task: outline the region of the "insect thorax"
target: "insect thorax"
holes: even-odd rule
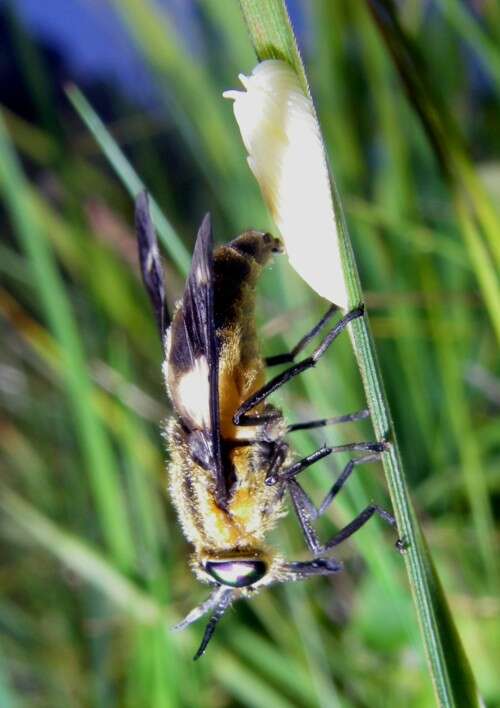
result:
[[[281,487],[267,487],[265,480],[270,464],[270,457],[273,446],[266,441],[255,441],[251,445],[239,446],[224,445],[224,461],[226,472],[232,480],[228,502],[225,510],[219,506],[216,499],[214,475],[212,471],[204,467],[193,458],[190,442],[190,436],[177,418],[171,418],[167,424],[166,434],[170,456],[168,466],[169,490],[186,537],[197,549],[210,548],[219,551],[233,551],[239,548],[261,548],[265,534],[273,528],[277,520],[284,514]]]

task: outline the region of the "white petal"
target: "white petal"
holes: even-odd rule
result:
[[[312,103],[302,90],[297,76],[288,64],[279,60],[268,60],[257,65],[250,76],[239,76],[246,91],[226,91],[223,96],[234,100],[234,112],[248,156],[248,163],[260,186],[263,196],[283,239],[291,264],[309,285],[321,295],[344,309],[348,308],[348,297],[340,259],[338,233],[323,142]]]

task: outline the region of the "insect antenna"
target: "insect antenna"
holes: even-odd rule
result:
[[[196,653],[192,659],[196,661],[204,654],[208,644],[213,635],[217,625],[231,602],[233,591],[225,589],[223,594],[219,603],[215,608],[213,613],[206,627],[202,641]]]

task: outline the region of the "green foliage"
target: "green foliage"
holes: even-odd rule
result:
[[[406,557],[408,574],[437,701],[442,706],[477,705],[477,690],[428,549],[419,526],[409,494],[395,432],[390,413],[372,336],[366,320],[357,320],[351,327],[351,339],[363,382],[374,430],[378,440],[386,436],[392,447],[383,455],[383,465],[392,499],[399,531],[407,546]],[[263,60],[279,55],[293,67],[299,76],[305,77],[303,65],[282,0],[240,0],[258,57]],[[332,193],[341,246],[343,269],[348,287],[349,300],[352,307],[364,300],[355,259],[336,185],[332,177]],[[480,509],[483,514],[490,514],[487,503]],[[303,80],[306,90],[308,82]]]
[[[238,73],[252,70],[252,16],[235,13],[236,3],[204,0],[193,20],[201,43],[195,58],[169,16],[150,0],[113,0],[165,97],[165,122],[141,114],[139,133],[129,109],[116,108],[120,123],[104,125],[76,88],[70,96],[101,146],[95,148],[69,103],[65,115],[58,116],[39,88],[51,82],[16,24],[29,89],[40,106],[41,121],[31,124],[5,111],[0,131],[0,182],[5,240],[0,246],[2,349],[0,356],[0,625],[0,706],[25,706],[315,706],[428,708],[434,699],[403,561],[393,549],[392,534],[373,521],[339,552],[348,567],[340,576],[269,590],[248,603],[239,603],[224,619],[205,657],[195,665],[190,661],[203,630],[199,623],[175,636],[167,628],[205,596],[187,566],[189,552],[166,497],[163,444],[158,424],[168,414],[160,371],[161,353],[148,304],[137,276],[131,198],[145,183],[157,201],[156,222],[165,247],[167,279],[172,299],[179,295],[198,223],[207,208],[213,212],[217,240],[225,241],[246,227],[272,228],[247,164],[229,104],[220,97],[223,90],[235,87]],[[412,497],[450,606],[448,611],[438,587],[431,587],[431,617],[440,654],[433,664],[456,668],[442,674],[442,704],[474,704],[449,609],[487,705],[500,702],[497,663],[500,629],[493,503],[499,492],[498,359],[498,210],[487,190],[498,190],[500,165],[493,127],[498,119],[498,16],[491,2],[481,5],[482,17],[468,17],[456,0],[439,0],[430,32],[419,3],[405,3],[395,47],[384,39],[363,3],[320,1],[300,4],[307,33],[304,85],[310,84],[346,213],[382,371]],[[341,414],[364,406],[365,396],[348,339],[335,344],[326,361],[276,398],[291,420]],[[258,290],[265,353],[276,353],[295,343],[326,307],[279,258]],[[358,469],[320,528],[325,536],[349,520],[371,499],[390,507],[382,472],[374,465]],[[462,42],[466,43],[492,82],[490,102],[473,115],[466,106],[470,91]],[[372,438],[383,422],[375,413],[375,432],[367,422],[296,439],[297,454],[306,454],[322,443]],[[262,43],[270,31],[280,56],[297,56],[278,3],[278,12],[263,23]],[[308,557],[291,513],[272,538],[291,558]],[[345,458],[311,468],[307,490],[318,499]],[[182,154],[182,176],[167,159],[160,162],[153,133],[167,132]],[[363,368],[372,359],[370,334],[358,331],[353,340]],[[424,76],[412,71],[415,50],[431,68]],[[395,494],[396,513],[408,510],[406,497]],[[43,172],[57,188],[54,192],[35,177]],[[419,546],[414,562],[429,562]],[[427,581],[437,582],[429,568],[422,568]],[[404,94],[413,79],[418,90]]]

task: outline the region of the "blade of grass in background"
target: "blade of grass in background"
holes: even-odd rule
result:
[[[4,669],[4,658],[1,652],[1,644],[0,647],[0,704],[4,708],[15,708],[19,705],[13,692],[11,691],[8,680],[8,673]]]
[[[265,705],[268,708],[293,708],[294,701],[285,699],[282,695],[273,690],[270,685],[262,682],[240,662],[235,661],[230,654],[221,652],[218,675],[221,681],[235,697],[245,705],[255,708],[260,708]]]
[[[133,199],[146,188],[120,148],[90,104],[84,96],[75,86],[67,88],[67,94],[74,107],[100,146],[113,168]],[[190,257],[184,245],[152,196],[150,197],[150,206],[152,218],[161,240],[167,251],[182,273],[186,274],[189,268]]]
[[[64,357],[56,341],[20,307],[18,303],[10,298],[7,293],[0,289],[0,315],[13,326],[17,324],[17,331],[20,337],[47,368],[47,374],[56,376],[64,382]],[[119,440],[121,445],[125,445],[131,454],[131,460],[140,457],[140,462],[157,468],[162,466],[160,452],[141,431],[140,426],[136,425],[133,432],[136,448],[133,452],[129,449],[132,426],[125,413],[124,407],[119,405],[105,391],[94,389],[92,393],[92,401],[95,414]],[[151,517],[152,511],[150,507],[148,513]],[[134,407],[134,413],[137,413],[137,407]]]
[[[43,313],[60,345],[63,358],[63,369],[69,401],[73,412],[75,428],[98,510],[103,534],[109,549],[120,566],[127,568],[133,564],[134,548],[126,514],[126,506],[113,453],[105,433],[96,418],[91,399],[91,387],[83,350],[62,280],[44,234],[32,214],[26,195],[28,187],[0,117],[0,185],[18,238],[29,259],[33,272],[34,283],[38,289]]]
[[[358,220],[367,224],[374,228],[389,229],[397,233],[400,239],[407,241],[410,247],[416,251],[423,253],[433,253],[463,268],[470,269],[466,254],[461,244],[451,239],[447,234],[437,232],[417,223],[406,216],[389,212],[377,204],[373,204],[352,196],[346,203],[346,211]]]
[[[457,126],[449,113],[437,98],[426,80],[426,68],[424,58],[418,54],[413,44],[404,33],[395,14],[387,5],[374,0],[368,3],[406,89],[409,100],[421,119],[433,146],[439,146],[441,162],[454,196],[454,204],[463,237],[495,329],[500,336],[500,282],[498,275],[500,268],[500,221],[468,158]],[[477,534],[478,542],[484,565],[488,572],[492,589],[498,584],[498,564],[494,538],[494,522],[479,454],[476,446],[464,442],[470,416],[466,411],[466,401],[463,393],[458,393],[462,387],[450,377],[450,368],[455,360],[451,344],[449,362],[442,369],[449,383],[445,388],[447,392],[456,391],[455,403],[450,406],[458,443],[463,452],[463,466],[468,481],[469,499]],[[460,372],[455,370],[456,380],[460,381]],[[491,261],[496,254],[497,268]]]
[[[150,624],[163,622],[167,628],[171,622],[168,616],[168,611],[156,603],[153,598],[140,590],[103,557],[71,534],[54,524],[16,494],[2,485],[0,499],[0,505],[14,524],[20,527],[38,543],[45,547],[63,563],[81,576],[88,582],[94,585],[123,611],[129,614],[140,623]]]
[[[478,55],[482,63],[484,70],[492,76],[500,90],[500,51],[498,46],[493,39],[490,39],[487,33],[481,26],[472,13],[472,8],[463,3],[458,0],[438,0],[438,4],[447,20],[456,30],[459,35],[465,40]],[[496,22],[500,21],[500,15],[497,2],[491,4],[496,6],[498,16]]]
[[[410,168],[411,157],[406,134],[400,129],[402,106],[402,98],[394,95],[391,77],[384,49],[363,3],[356,3],[355,10],[364,67],[374,109],[374,119],[379,127],[378,131],[384,144],[386,157],[379,168],[379,176],[373,187],[373,198],[379,210],[391,222],[371,250],[385,253],[380,268],[384,273],[383,281],[397,287],[404,282],[405,276],[394,254],[393,240],[406,230],[394,225],[408,217],[415,211],[415,181]],[[395,315],[407,324],[408,329],[415,336],[394,338],[404,379],[400,383],[408,393],[407,414],[400,424],[406,424],[407,428],[418,426],[421,431],[421,439],[426,446],[429,456],[436,462],[432,440],[433,424],[421,386],[429,360],[427,348],[422,342],[423,326],[422,319],[414,308],[394,304],[392,308]],[[418,270],[423,259],[421,249],[415,250],[413,244],[408,250],[413,253],[413,268]],[[433,233],[429,240],[435,244],[440,242]],[[359,243],[370,245],[369,235]],[[363,252],[363,262],[369,261],[371,254],[369,250],[366,258]],[[338,151],[330,154],[342,153],[343,148],[339,147]]]
[[[205,153],[209,161],[223,173],[234,159],[228,132],[229,115],[224,113],[223,105],[214,87],[211,72],[187,51],[169,18],[167,10],[158,6],[150,0],[113,0],[113,5],[128,25],[131,35],[159,77],[167,80],[169,85],[176,85],[175,99],[165,91],[165,100],[174,99],[184,115],[199,115],[203,111],[203,120],[198,120],[197,133],[193,134],[194,145],[193,150],[201,155]],[[189,122],[181,115],[179,121],[185,129]]]
[[[256,189],[253,193],[245,187],[249,180],[243,161],[239,159],[233,148],[236,129],[232,122],[230,109],[220,99],[221,89],[215,84],[214,73],[207,67],[209,57],[196,57],[177,31],[170,16],[171,10],[167,7],[160,8],[150,0],[113,0],[114,6],[129,28],[130,34],[151,67],[159,85],[163,88],[161,95],[192,157],[210,188],[212,201],[221,205],[233,228],[238,227],[243,214],[247,219],[259,211]],[[248,193],[243,205],[238,198],[242,190]]]
[[[421,533],[409,496],[371,334],[366,320],[352,323],[352,343],[360,368],[377,439],[388,437],[391,442],[390,450],[383,456],[383,463],[400,532],[409,544],[406,556],[406,564],[428,658],[430,670],[438,701],[441,706],[478,706],[478,695],[470,669],[448,608],[447,603],[425,542]],[[239,0],[259,59],[280,58],[285,60],[295,69],[306,92],[309,87],[284,4],[281,0]],[[357,270],[341,210],[340,200],[334,188],[334,204],[340,229],[345,273],[351,302],[356,303],[363,301]]]
[[[496,212],[467,155],[459,129],[443,102],[437,97],[436,90],[427,79],[432,73],[413,43],[403,31],[391,4],[378,0],[366,0],[372,12],[394,62],[410,101],[420,118],[451,187],[455,194],[458,216],[462,222],[463,208],[471,213],[467,224],[462,224],[462,231],[467,234],[466,243],[470,250],[472,263],[497,336],[500,342],[500,287],[497,275],[500,264],[500,217]],[[459,201],[464,205],[461,209],[458,205]],[[467,198],[464,203],[464,193]]]

